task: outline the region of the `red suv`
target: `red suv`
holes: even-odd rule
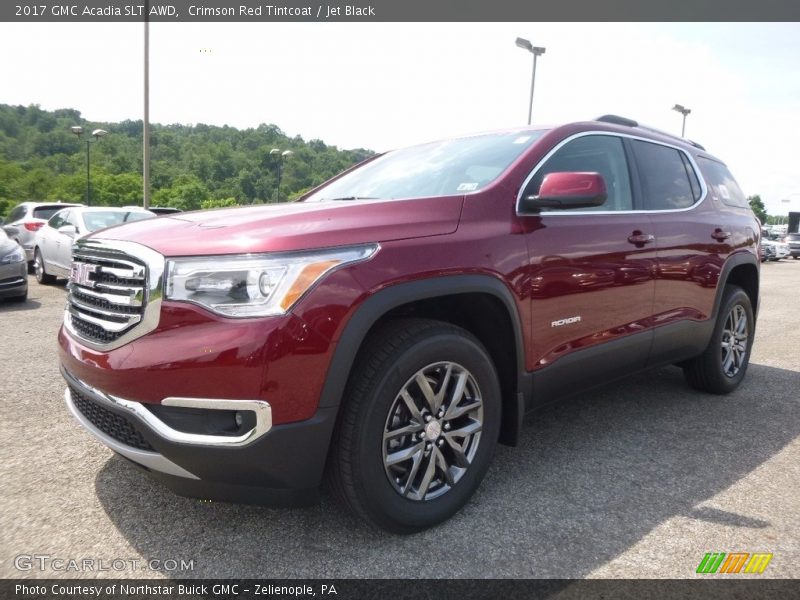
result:
[[[179,214],[116,227],[77,241],[68,302],[59,340],[67,406],[86,430],[182,495],[242,502],[296,504],[314,501],[324,478],[343,503],[372,524],[397,532],[417,531],[443,521],[465,504],[483,479],[498,442],[515,445],[524,415],[549,402],[654,366],[679,364],[693,388],[721,395],[735,390],[745,375],[753,340],[759,289],[759,224],[727,167],[697,144],[646,128],[629,119],[610,116],[553,128],[524,128],[429,143],[376,156],[327,182],[294,203]]]

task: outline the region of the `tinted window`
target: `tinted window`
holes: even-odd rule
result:
[[[526,188],[525,195],[536,195],[546,174],[557,172],[596,172],[603,176],[607,188],[608,196],[606,203],[600,206],[580,210],[616,211],[632,209],[632,199],[629,173],[622,141],[619,137],[600,135],[590,135],[580,137],[567,143],[548,159],[536,173]]]
[[[43,206],[37,207],[33,209],[33,217],[45,220],[50,219],[53,215],[59,211],[64,209],[64,205],[51,205],[49,206]]]
[[[689,177],[682,153],[676,149],[658,144],[635,140],[633,143],[639,175],[642,182],[644,199],[643,200],[644,208],[650,210],[664,210],[686,208],[692,206],[696,200]]]
[[[25,206],[16,206],[11,212],[8,217],[7,222],[11,223],[22,219],[25,215],[26,210]]]
[[[481,135],[436,142],[390,152],[358,168],[305,199],[309,202],[340,199],[345,200],[374,198],[383,199],[429,197],[462,194],[479,190],[495,179],[542,135],[545,131],[519,131],[513,133]]]
[[[712,193],[724,203],[733,206],[744,208],[748,208],[749,204],[744,194],[728,169],[723,163],[703,157],[698,157],[698,163],[701,169],[712,189]]]

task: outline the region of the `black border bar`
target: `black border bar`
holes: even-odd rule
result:
[[[19,600],[57,599],[66,600],[247,600],[315,598],[343,600],[373,598],[384,600],[405,600],[539,599],[580,600],[626,598],[725,600],[732,598],[739,600],[795,597],[798,587],[797,580],[704,576],[694,579],[673,580],[665,579],[627,580],[596,579],[580,580],[553,579],[537,580],[462,579],[458,580],[369,579],[257,580],[202,579],[190,580],[151,579],[143,580],[82,579],[14,580],[0,580],[0,598]]]
[[[755,22],[800,21],[800,3],[792,0],[485,0],[150,0],[3,0],[0,4],[0,22],[134,22],[148,20],[154,22],[519,22],[653,21],[668,22]]]

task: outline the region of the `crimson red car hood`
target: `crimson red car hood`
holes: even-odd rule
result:
[[[344,201],[320,203],[287,203],[176,214],[155,219],[144,220],[111,228],[90,236],[94,238],[133,241],[143,244],[166,256],[177,256],[299,250],[449,234],[457,229],[464,196],[388,201]]]

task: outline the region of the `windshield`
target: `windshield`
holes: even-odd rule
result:
[[[90,232],[120,224],[151,218],[156,215],[143,211],[132,211],[128,212],[118,211],[86,211],[83,215],[83,219],[87,230]]]
[[[519,156],[544,134],[546,130],[536,130],[474,136],[430,143],[394,151],[378,158],[353,171],[308,197],[303,201],[314,202],[333,200],[388,199],[443,196],[461,194],[480,190],[493,181]]]

